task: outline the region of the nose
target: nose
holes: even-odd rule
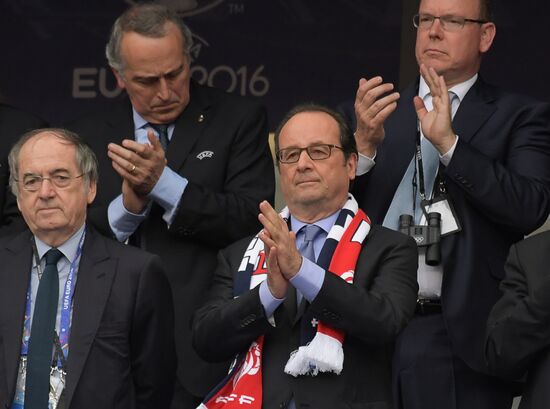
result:
[[[429,33],[430,37],[435,38],[439,38],[442,36],[443,30],[442,25],[441,27],[441,22],[440,18],[435,18],[432,25],[429,30]]]
[[[297,168],[300,170],[308,169],[311,168],[312,162],[312,160],[306,150],[301,150],[299,159],[297,163]]]
[[[169,99],[170,95],[170,91],[167,80],[165,78],[161,77],[159,83],[159,85],[158,96],[161,100],[166,101]]]
[[[44,198],[45,199],[50,198],[54,196],[56,192],[52,182],[49,178],[45,179],[42,179],[42,182],[38,191],[39,195],[40,198]]]

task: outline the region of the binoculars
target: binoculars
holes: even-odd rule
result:
[[[413,238],[416,242],[418,247],[426,247],[426,253],[425,260],[426,264],[433,266],[441,264],[441,250],[440,246],[441,230],[441,214],[437,212],[432,212],[427,214],[427,225],[424,226],[414,225],[413,215],[404,214],[399,217],[399,231]]]

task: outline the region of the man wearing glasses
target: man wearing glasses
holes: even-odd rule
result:
[[[16,409],[75,408],[167,408],[171,401],[176,369],[171,291],[158,257],[103,237],[86,224],[87,207],[95,198],[98,173],[97,161],[93,152],[77,135],[62,129],[41,129],[24,134],[11,150],[9,157],[11,187],[29,231],[2,238],[0,247],[0,407]]]
[[[391,408],[391,361],[394,339],[413,314],[417,290],[416,275],[417,251],[413,240],[383,227],[372,225],[348,191],[350,183],[355,177],[357,154],[352,133],[341,116],[320,106],[306,105],[295,108],[286,115],[275,134],[281,189],[288,207],[278,215],[266,200],[261,203],[259,219],[264,228],[258,235],[244,239],[221,251],[212,287],[204,306],[195,313],[193,324],[193,345],[206,360],[221,361],[240,355],[231,375],[204,403],[205,408],[237,408],[244,402],[254,408],[300,408],[333,409],[357,407]]]
[[[439,260],[426,259],[426,246],[419,246],[419,292],[415,317],[401,335],[396,346],[394,374],[395,402],[398,408],[510,408],[513,390],[489,374],[483,357],[484,331],[489,311],[500,295],[498,285],[504,274],[504,264],[509,246],[545,222],[550,208],[550,108],[548,104],[505,92],[486,83],[478,74],[483,54],[490,49],[496,34],[496,26],[491,20],[490,2],[486,0],[422,0],[413,22],[416,31],[416,56],[420,69],[420,79],[399,94],[379,77],[360,80],[355,102],[356,140],[360,155],[358,176],[353,191],[360,205],[376,223],[399,230],[401,215],[411,215],[415,226],[426,226],[427,213],[434,212],[441,216],[437,242],[440,247]],[[409,234],[415,234],[415,229],[403,229]],[[418,235],[419,242],[429,236]]]

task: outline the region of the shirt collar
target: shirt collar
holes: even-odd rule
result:
[[[467,93],[476,81],[478,77],[477,73],[467,80],[454,86],[448,90],[451,91],[457,96],[460,103]],[[419,88],[418,95],[424,100],[430,92],[429,88],[426,83],[423,77],[420,76]]]
[[[140,129],[144,128],[150,122],[146,121],[132,106],[133,115],[134,129],[134,131]]]
[[[310,223],[316,225],[321,228],[328,233],[334,224],[340,212],[340,209],[334,213],[328,216],[313,223]],[[309,224],[305,223],[297,219],[291,215],[290,217],[291,225],[291,231],[298,232],[305,226]]]
[[[85,227],[85,224],[83,224],[80,229],[76,232],[66,241],[58,247],[57,247],[63,254],[71,263],[74,261],[77,252],[80,239]],[[45,243],[35,236],[35,240],[39,258],[41,260],[45,253],[51,249],[52,247]]]

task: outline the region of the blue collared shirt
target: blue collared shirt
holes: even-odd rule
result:
[[[148,196],[150,200],[149,205],[139,214],[132,213],[124,208],[122,194],[113,199],[108,208],[108,218],[111,229],[119,241],[125,241],[138,227],[147,217],[149,213],[152,201],[158,203],[165,211],[163,215],[163,219],[169,227],[174,219],[182,196],[188,183],[188,180],[172,170],[166,165],[164,170],[156,184]],[[134,133],[135,140],[139,143],[148,143],[147,134],[148,129],[152,129],[158,137],[158,133],[148,125],[148,122],[144,119],[133,109]],[[171,140],[176,125],[172,124],[168,128],[168,139]]]
[[[310,302],[314,300],[321,288],[324,281],[325,274],[325,270],[313,262],[302,256],[302,263],[298,273],[289,282],[296,288],[298,302],[300,297],[299,293]],[[323,219],[316,221],[314,224],[321,228],[322,232],[315,237],[314,241],[314,252],[317,259],[324,244],[328,233],[334,224],[341,210]],[[272,295],[267,285],[267,281],[263,281],[260,286],[259,293],[261,302],[267,317],[271,317],[276,309],[284,300],[276,298]],[[308,224],[302,222],[291,215],[290,222],[291,230],[297,232],[296,239],[297,248],[300,248],[304,240],[305,233],[302,228]]]

